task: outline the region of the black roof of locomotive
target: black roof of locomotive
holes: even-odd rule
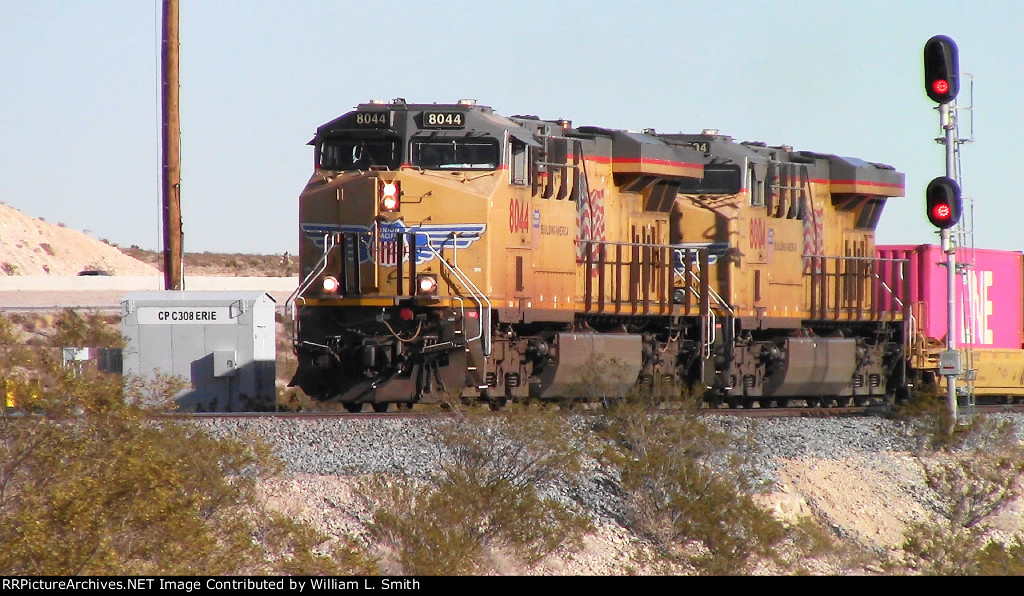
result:
[[[415,134],[446,137],[463,137],[469,135],[489,135],[500,139],[506,133],[532,146],[539,146],[541,137],[562,136],[582,138],[607,138],[611,140],[611,158],[615,161],[660,161],[699,164],[721,163],[750,164],[760,168],[774,162],[805,163],[813,177],[821,179],[875,185],[902,196],[905,175],[888,165],[870,162],[861,159],[807,151],[795,151],[789,146],[771,146],[755,142],[739,142],[714,130],[706,130],[700,133],[657,133],[652,128],[639,132],[590,126],[573,128],[567,120],[546,120],[533,116],[518,115],[509,117],[496,114],[490,106],[478,104],[473,100],[461,100],[456,103],[409,103],[400,97],[387,102],[378,100],[360,104],[353,110],[320,126],[311,144],[320,138],[336,135],[380,134],[382,130],[407,138]],[[465,113],[465,126],[457,128],[435,128],[426,133],[418,120],[423,112]],[[390,112],[393,116],[388,126],[370,129],[355,123],[356,115],[368,112]]]

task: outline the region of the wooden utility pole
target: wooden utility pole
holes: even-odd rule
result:
[[[164,290],[182,290],[182,227],[180,207],[180,133],[179,110],[179,83],[178,64],[179,60],[178,9],[178,0],[163,0],[162,79],[162,113],[163,185],[164,273]]]

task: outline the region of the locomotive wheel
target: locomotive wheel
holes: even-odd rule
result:
[[[789,406],[789,399],[787,398],[777,398],[774,403],[775,403],[776,407],[781,408],[785,408]]]
[[[348,402],[342,404],[347,412],[351,413],[358,413],[362,411],[362,403]]]
[[[383,403],[373,403],[372,408],[375,413],[386,413],[388,410],[389,404],[385,402]]]
[[[819,400],[821,407],[827,408],[832,407],[835,403],[835,399],[832,397],[823,397]]]
[[[819,405],[820,401],[818,398],[810,397],[806,398],[805,397],[806,406],[809,407],[816,407]]]
[[[851,401],[851,397],[847,396],[846,397],[842,397],[838,398],[838,406],[841,407],[847,407],[850,405]]]
[[[870,398],[866,397],[854,397],[854,404],[859,407],[863,407],[867,406],[870,402]]]

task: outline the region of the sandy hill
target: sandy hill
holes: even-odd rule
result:
[[[75,275],[84,269],[99,269],[118,275],[160,275],[159,269],[124,254],[117,248],[88,236],[84,233],[28,216],[13,207],[0,203],[0,275]]]

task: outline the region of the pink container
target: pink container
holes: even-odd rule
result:
[[[1020,349],[1024,340],[1024,252],[958,248],[955,255],[958,266],[969,265],[955,280],[958,347]],[[926,337],[944,342],[947,330],[947,289],[946,256],[937,245],[883,245],[875,247],[877,256],[884,259],[908,259],[909,298],[900,283],[891,284],[898,301],[887,302],[885,297],[881,297],[883,306],[891,309],[901,301],[912,305],[914,314],[919,318],[918,324]],[[891,271],[892,264],[884,263],[882,271]],[[891,273],[885,279],[897,279]]]

